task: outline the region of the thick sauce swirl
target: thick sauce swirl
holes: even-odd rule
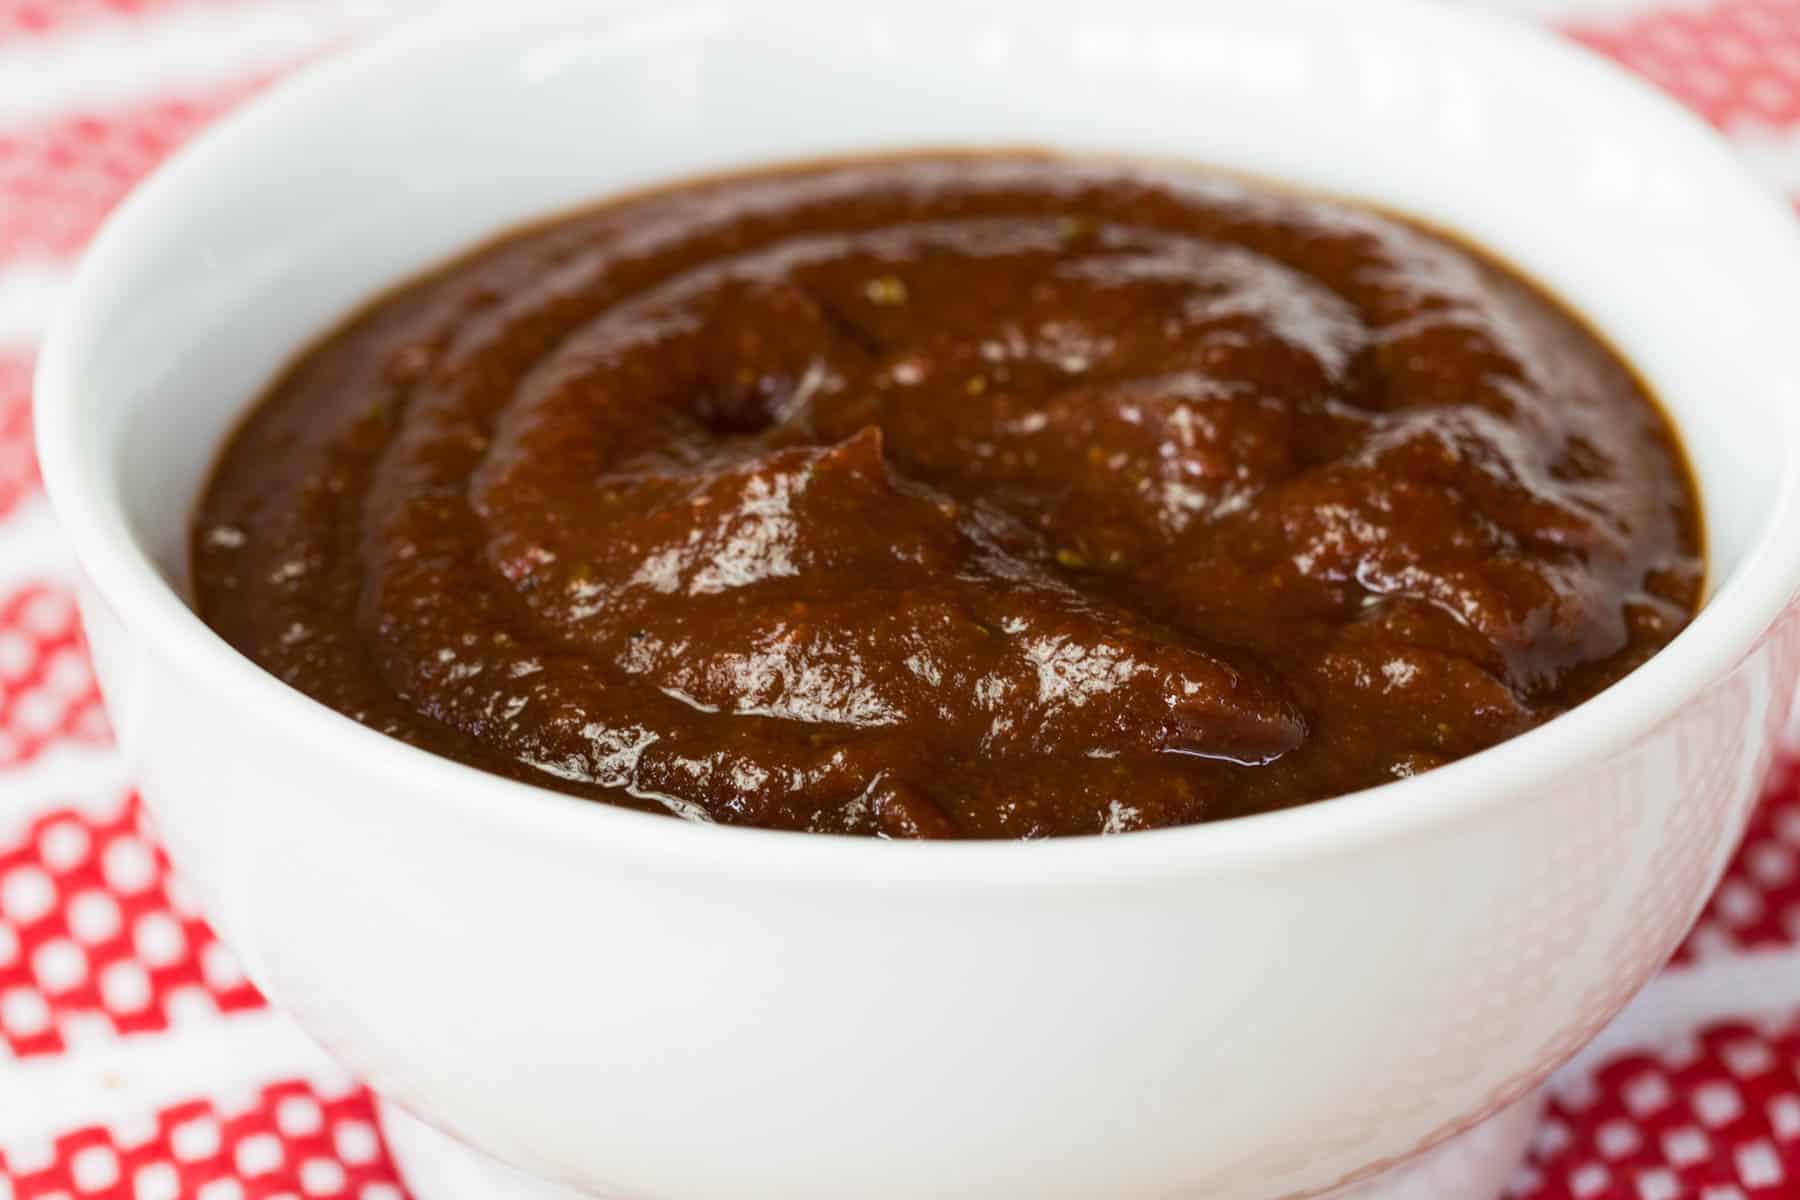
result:
[[[1022,837],[1168,826],[1293,805],[1415,773],[1511,737],[1595,693],[1663,646],[1693,614],[1703,573],[1696,500],[1671,430],[1629,370],[1577,322],[1522,280],[1456,244],[1385,215],[1192,173],[1013,155],[854,162],[710,181],[623,201],[510,237],[380,301],[299,361],[231,439],[197,515],[193,552],[200,613],[234,645],[295,687],[381,731],[489,770],[605,800],[729,823],[897,837]]]

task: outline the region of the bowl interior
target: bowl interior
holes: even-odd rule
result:
[[[435,25],[316,69],[206,136],[115,218],[86,263],[59,352],[66,371],[44,444],[90,491],[98,516],[144,551],[168,585],[186,593],[186,522],[222,437],[266,383],[303,346],[380,289],[511,225],[631,188],[739,166],[842,153],[933,146],[1030,146],[1211,164],[1369,200],[1459,232],[1537,278],[1596,325],[1644,375],[1679,424],[1703,489],[1715,597],[1729,587],[1790,501],[1796,422],[1777,287],[1792,255],[1791,217],[1740,179],[1727,151],[1699,125],[1608,66],[1537,32],[1403,1],[1339,7],[1300,2],[1189,5],[1148,0],[1008,0],[975,8],[945,0],[856,6],[785,0],[756,5],[634,1]]]

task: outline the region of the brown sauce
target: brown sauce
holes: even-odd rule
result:
[[[192,551],[200,615],[243,653],[317,700],[404,741],[494,772],[614,803],[730,823],[894,837],[1034,837],[1186,824],[1305,803],[1419,772],[1514,736],[1598,692],[1669,642],[1697,608],[1703,568],[1697,497],[1670,427],[1629,369],[1556,303],[1490,259],[1390,215],[1187,171],[988,154],[849,162],[707,181],[620,201],[503,239],[379,301],[297,362],[231,438],[197,514]]]

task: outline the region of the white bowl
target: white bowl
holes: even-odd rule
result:
[[[1431,5],[1058,0],[728,3],[676,0],[433,19],[286,82],[178,155],[106,225],[40,363],[38,423],[47,486],[90,581],[83,605],[108,702],[172,854],[258,985],[384,1094],[435,1127],[547,1180],[607,1196],[1266,1196],[1314,1193],[1407,1157],[1521,1097],[1608,1020],[1670,953],[1721,871],[1788,709],[1799,652],[1800,509],[1791,294],[1800,265],[1791,214],[1742,179],[1720,143],[1670,104],[1551,37]],[[1384,203],[1470,234],[1574,302],[1640,367],[1684,431],[1705,495],[1715,586],[1699,618],[1651,663],[1577,710],[1507,744],[1420,777],[1308,807],[1209,826],[1041,844],[903,844],[690,825],[544,792],[407,748],[310,701],[231,651],[183,603],[187,517],[220,437],[287,358],[361,299],[497,230],[619,189],[745,164],[883,147],[1023,143],[1216,163]]]

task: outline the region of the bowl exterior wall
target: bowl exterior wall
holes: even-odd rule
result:
[[[1311,1192],[1407,1155],[1516,1100],[1595,1033],[1669,956],[1715,883],[1745,821],[1792,696],[1797,623],[1787,619],[1731,672],[1622,754],[1572,770],[1469,819],[1301,862],[1269,860],[1139,883],[979,889],[925,884],[856,890],[794,878],[746,886],[741,876],[554,845],[528,824],[454,808],[404,775],[360,774],[329,753],[308,754],[141,644],[91,592],[83,603],[102,679],[156,822],[176,862],[258,985],[387,1097],[502,1159],[607,1196],[1173,1195],[1232,1198]]]

